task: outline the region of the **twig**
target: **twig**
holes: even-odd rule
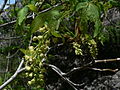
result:
[[[13,57],[19,52],[19,48],[15,53],[10,56],[5,57],[8,59]]]
[[[0,10],[0,15],[2,13],[5,7],[5,5],[6,5],[8,0],[4,0],[3,6],[2,6]]]
[[[8,72],[9,66],[9,62],[10,60],[9,57],[7,61],[6,72]],[[7,57],[11,56],[10,55],[10,52],[8,52],[8,56]]]
[[[44,10],[40,12],[40,14],[51,10],[52,9],[61,5],[65,3],[63,2],[61,3],[57,3],[59,4],[54,5],[51,7]]]
[[[25,68],[22,68],[23,62],[24,64],[24,60],[23,58],[19,66],[13,76],[10,77],[12,78],[10,78],[4,83],[0,86],[0,90],[1,90],[5,87],[16,78],[18,74],[25,70]]]
[[[65,73],[64,73],[57,67],[53,65],[49,64],[43,64],[46,66],[51,67],[51,69],[57,73],[60,77],[72,87],[73,87],[74,90],[79,90],[75,87],[80,87],[84,84],[78,84],[74,83],[65,76],[67,74]]]
[[[0,27],[3,27],[8,25],[13,24],[17,21],[16,20],[6,23],[0,25]]]
[[[6,37],[8,38],[4,37],[0,37],[0,40],[5,40],[16,39],[22,38],[24,36],[20,36],[16,37]]]
[[[95,63],[100,63],[105,62],[103,63],[110,62],[120,61],[120,58],[115,58],[117,59],[109,59],[99,60],[95,60]]]
[[[70,71],[65,74],[65,76],[69,76],[74,73],[78,71],[82,70],[89,67],[93,65],[94,61],[91,61],[91,62],[81,67],[74,68],[70,70]]]
[[[104,73],[104,71],[117,72],[119,70],[117,69],[113,69],[115,70],[111,69],[103,69],[93,68],[89,68],[96,71],[103,71]]]
[[[55,5],[54,5],[51,7],[42,11],[40,11],[40,15],[42,13],[44,13],[50,10],[63,4],[64,2],[63,3],[59,3]],[[4,26],[16,23],[17,20],[16,20],[6,23],[0,25],[0,27],[4,27]],[[33,16],[32,14],[31,16],[27,16],[27,19],[34,17]]]
[[[115,72],[119,70],[117,69],[114,70],[110,69],[104,69],[92,68],[91,66],[98,63],[102,63],[111,62],[120,61],[120,58],[116,58],[118,59],[109,59],[99,60],[95,60],[85,65],[80,67],[74,68],[68,72],[63,75],[68,76],[69,76],[74,73],[81,70],[86,69],[90,69],[100,71],[108,71]]]
[[[30,36],[29,47],[31,45],[32,41],[32,39],[33,35]]]

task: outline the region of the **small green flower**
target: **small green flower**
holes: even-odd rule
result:
[[[24,67],[27,69],[25,70],[29,70],[28,71],[32,68],[29,66]]]

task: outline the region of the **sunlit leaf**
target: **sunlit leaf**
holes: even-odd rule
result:
[[[18,24],[21,25],[21,24],[26,18],[28,11],[28,7],[26,6],[20,10],[18,14]]]
[[[36,31],[41,27],[44,25],[45,19],[46,14],[45,13],[41,13],[43,14],[40,14],[37,16],[35,18],[32,22],[31,28],[32,32],[31,30],[32,33]]]
[[[56,37],[62,37],[59,33],[58,31],[51,31],[51,34]]]
[[[27,5],[31,11],[36,12],[37,12],[37,7],[35,5],[31,4]]]
[[[88,2],[82,2],[78,3],[78,5],[76,7],[76,11],[80,10],[81,9],[86,8],[88,4],[86,3]]]
[[[21,52],[25,54],[27,54],[28,51],[24,49],[20,49]]]

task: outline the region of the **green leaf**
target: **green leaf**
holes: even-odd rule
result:
[[[28,4],[30,5],[27,5],[31,11],[36,12],[37,12],[37,7],[32,4]]]
[[[96,21],[94,27],[95,27],[94,36],[95,37],[100,33],[101,27],[101,23],[98,19],[98,21]]]
[[[93,3],[89,3],[89,5],[86,11],[87,13],[88,18],[93,21],[94,21],[94,22],[100,18],[100,15],[98,7],[94,4]]]
[[[76,11],[80,10],[81,9],[86,8],[88,4],[87,2],[80,2],[82,3],[78,3],[78,5],[76,7]]]
[[[44,88],[40,88],[40,90],[44,90]]]
[[[0,76],[0,85],[2,85],[2,78]]]
[[[59,9],[60,11],[61,7],[57,7],[53,9],[47,12],[46,12],[39,14],[38,14],[37,18],[36,16],[32,23],[31,30],[32,28],[32,33],[39,29],[39,27],[42,27],[46,21],[48,27],[50,30],[54,30],[58,28],[59,26],[59,20],[60,14]]]
[[[61,38],[62,37],[59,33],[58,31],[51,31],[51,34],[56,37],[60,37]]]
[[[33,33],[38,30],[38,29],[44,25],[45,20],[47,17],[46,17],[46,13],[41,13],[41,14],[39,14],[38,16],[35,17],[35,19],[32,21],[31,30],[32,33]],[[46,17],[46,18],[45,17]]]
[[[26,50],[24,49],[20,49],[20,50],[22,53],[27,54]]]
[[[18,24],[21,25],[21,24],[26,18],[28,11],[28,7],[26,5],[25,7],[21,9],[18,13]]]
[[[100,15],[99,9],[95,4],[91,3],[90,2],[86,12],[88,20],[89,20],[95,23],[94,28],[95,26],[94,35],[92,36],[96,37],[100,32],[101,27],[100,29],[101,26]]]
[[[110,4],[115,7],[120,7],[120,1],[118,0],[109,0]]]
[[[59,27],[60,21],[59,16],[60,18],[60,14],[58,10],[53,10],[48,13],[49,15],[47,18],[48,28],[52,29],[53,30],[57,30]]]

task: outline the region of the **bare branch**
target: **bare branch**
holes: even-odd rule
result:
[[[12,24],[16,23],[16,20],[6,23],[0,25],[0,27],[2,27]]]
[[[0,86],[0,90],[1,90],[5,87],[16,78],[18,74],[25,70],[25,68],[22,68],[23,62],[24,64],[24,59],[22,59],[20,64],[13,76],[10,77],[12,78],[10,78],[4,83]]]
[[[0,10],[0,15],[2,13],[5,7],[5,5],[6,5],[8,0],[4,0],[3,6],[2,6]]]
[[[25,36],[18,36],[16,37],[6,37],[8,38],[4,37],[0,37],[0,40],[7,40],[14,39],[18,39],[23,37]]]
[[[10,56],[5,57],[8,59],[13,57],[19,52],[19,48],[15,53]]]
[[[92,70],[99,71],[103,71],[104,73],[104,71],[117,72],[119,70],[117,69],[113,69],[115,70],[111,69],[101,69],[95,68],[91,68]]]
[[[95,60],[95,63],[100,63],[105,62],[103,63],[110,62],[120,61],[120,58],[115,58],[117,59],[109,59],[99,60]]]
[[[80,87],[84,84],[77,84],[68,79],[65,75],[67,73],[64,73],[57,67],[53,65],[49,64],[43,64],[46,66],[51,67],[51,69],[57,73],[60,77],[72,87],[73,87],[74,90],[79,90],[75,87]]]
[[[91,61],[91,62],[83,66],[71,69],[70,71],[65,74],[65,76],[69,76],[74,73],[81,70],[85,69],[93,65],[94,61]]]
[[[73,82],[70,80],[69,79],[68,75],[69,76],[72,74],[81,70],[91,69],[92,70],[104,72],[105,71],[116,72],[120,69],[105,69],[93,68],[92,66],[97,63],[104,62],[109,62],[113,61],[111,62],[116,61],[120,61],[120,58],[116,58],[118,59],[111,59],[99,60],[95,60],[81,67],[74,68],[68,72],[66,73],[62,72],[59,68],[53,65],[49,64],[45,64],[45,63],[42,64],[48,67],[49,67],[54,71],[66,82],[72,87],[73,87],[74,90],[78,90],[77,87],[80,87],[84,85],[84,83],[82,84],[77,84]]]
[[[31,35],[29,43],[29,47],[31,45],[32,41],[32,39],[33,35]]]
[[[57,3],[59,4],[54,5],[51,7],[44,10],[40,12],[41,13],[39,14],[44,13],[51,10],[52,9],[61,5],[65,3],[63,2],[61,3]]]
[[[117,69],[114,70],[110,69],[104,69],[92,68],[93,65],[99,63],[104,63],[111,62],[120,61],[120,58],[116,58],[118,59],[109,59],[99,60],[95,60],[83,66],[71,69],[70,71],[63,75],[68,76],[69,76],[74,73],[85,69],[90,69],[98,71],[106,71],[115,72],[119,70]]]

